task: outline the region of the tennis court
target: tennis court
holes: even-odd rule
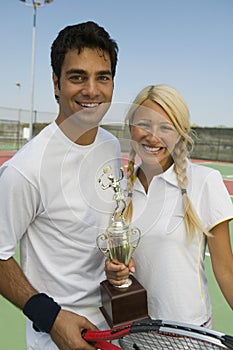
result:
[[[25,318],[21,312],[0,296],[0,349],[9,350],[26,350],[25,335]],[[210,259],[207,253],[205,261],[210,291],[213,308],[213,313],[214,329],[233,335],[233,313],[232,311],[224,299],[213,275]],[[203,161],[197,161],[202,163],[202,165],[218,169],[221,173],[233,201],[233,163],[226,163]],[[0,165],[10,157],[13,153],[3,154],[0,150]],[[231,231],[231,240],[233,246],[233,220],[230,227]],[[16,257],[18,261],[18,252]]]

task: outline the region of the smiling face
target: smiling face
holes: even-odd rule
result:
[[[108,109],[112,98],[113,90],[113,83],[110,58],[108,54],[98,49],[93,49],[85,48],[79,53],[75,50],[71,50],[67,52],[62,68],[59,82],[55,74],[53,76],[54,90],[59,99],[59,115],[57,119],[57,124],[59,125],[69,117],[75,115],[74,119],[76,123],[85,129],[96,127]]]
[[[156,168],[160,167],[164,171],[168,169],[173,162],[172,156],[171,154],[180,138],[178,133],[167,114],[165,112],[158,104],[147,99],[136,110],[130,123],[130,130],[132,141],[132,146],[137,154],[140,156],[144,170],[148,167],[152,168]]]

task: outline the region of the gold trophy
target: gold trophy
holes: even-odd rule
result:
[[[114,192],[113,198],[116,202],[116,206],[112,216],[111,222],[104,233],[100,234],[97,238],[97,245],[101,252],[108,258],[113,261],[119,262],[128,265],[133,253],[140,241],[141,233],[139,229],[134,227],[130,227],[126,222],[124,218],[124,213],[126,206],[124,194],[121,188],[120,183],[124,176],[123,168],[120,168],[121,174],[121,178],[115,179],[111,172],[111,168],[107,165],[104,169],[99,181],[103,190],[110,188],[112,188]],[[113,286],[106,280],[100,283],[101,292],[102,306],[100,309],[109,325],[111,327],[130,321],[141,319],[148,317],[147,300],[147,295],[146,291],[138,281],[133,276],[129,277],[122,286]],[[105,184],[106,178],[108,182]]]

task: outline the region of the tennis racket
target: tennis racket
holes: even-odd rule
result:
[[[86,330],[82,333],[85,340],[95,345],[98,349],[107,350],[121,349],[126,350],[147,350],[162,349],[166,350],[173,349],[182,349],[180,350],[195,349],[201,350],[210,349],[233,349],[233,336],[211,330],[205,328],[182,323],[168,321],[147,319],[145,320],[136,322],[132,322],[103,331],[96,331]],[[115,339],[119,339],[121,347],[111,344],[107,342]],[[108,343],[107,347],[104,346]]]

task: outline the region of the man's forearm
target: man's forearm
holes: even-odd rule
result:
[[[7,260],[0,260],[0,292],[2,295],[4,297],[16,306],[22,309],[26,303],[33,295],[39,293],[31,285],[17,263],[14,258],[10,258]]]

